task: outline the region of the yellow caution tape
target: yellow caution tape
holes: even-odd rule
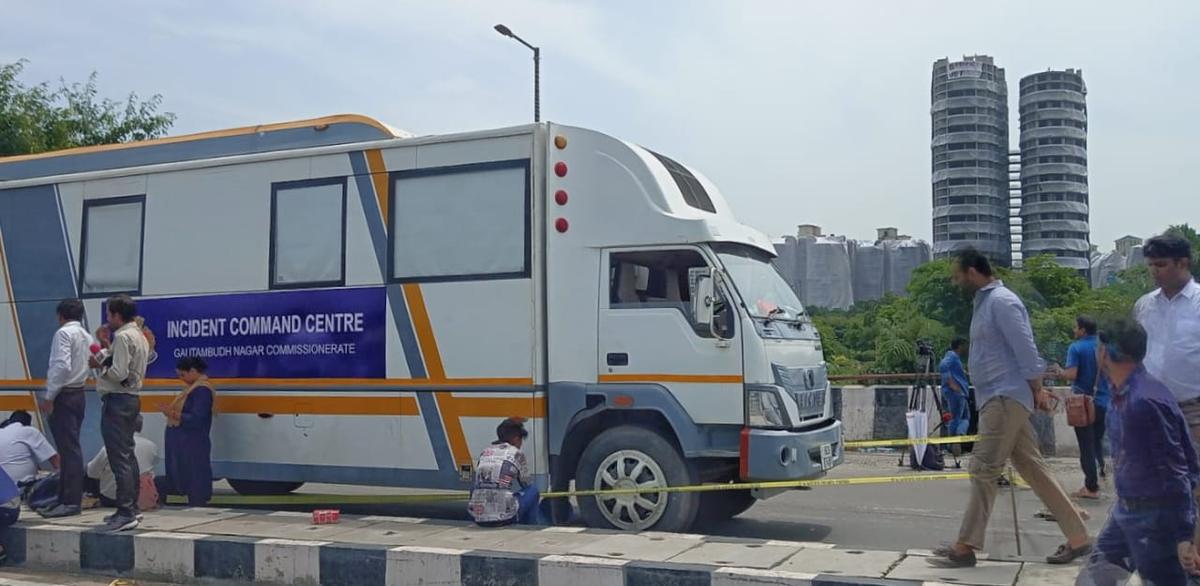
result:
[[[859,441],[849,441],[843,443],[847,449],[877,447],[904,446],[921,444],[932,445],[967,443],[979,441],[980,437],[977,435],[963,436],[939,437],[920,439],[865,440]]]
[[[761,490],[881,484],[904,484],[933,481],[956,480],[968,480],[971,474],[961,473],[920,474],[824,479],[705,484],[668,487],[644,487],[624,489],[562,491],[542,493],[541,498],[599,497],[630,495],[646,493],[685,493],[761,489]],[[444,493],[392,495],[360,495],[302,494],[267,496],[214,495],[209,504],[214,505],[308,505],[403,504],[421,502],[445,502],[466,500],[470,494],[465,492],[446,492]],[[169,504],[186,504],[186,497],[171,496],[167,499]]]

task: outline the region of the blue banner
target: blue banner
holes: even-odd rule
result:
[[[291,291],[168,298],[138,299],[138,312],[155,335],[158,359],[148,367],[149,378],[172,378],[176,376],[175,364],[181,357],[200,356],[209,364],[209,376],[225,378],[382,378],[386,376],[385,312],[386,302],[385,289],[381,287],[326,290]]]

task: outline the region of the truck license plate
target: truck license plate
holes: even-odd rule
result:
[[[832,444],[825,444],[820,447],[821,459],[821,465],[823,470],[826,471],[830,470],[833,466],[833,448]]]

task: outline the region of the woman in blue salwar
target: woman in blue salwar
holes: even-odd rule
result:
[[[212,423],[215,392],[207,377],[207,363],[197,356],[179,359],[176,367],[178,376],[187,386],[169,403],[162,406],[162,411],[167,419],[165,438],[165,459],[166,475],[155,479],[161,501],[165,502],[166,496],[185,495],[189,506],[205,506],[212,497],[211,444],[210,434]]]

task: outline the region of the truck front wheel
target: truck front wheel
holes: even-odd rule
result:
[[[691,485],[695,478],[687,462],[673,445],[657,433],[641,427],[625,425],[604,431],[590,442],[580,458],[576,474],[576,485],[579,490],[607,490]],[[686,531],[695,521],[700,499],[698,493],[643,492],[636,494],[583,497],[578,499],[582,516],[589,526],[638,531],[652,528],[662,531]]]

